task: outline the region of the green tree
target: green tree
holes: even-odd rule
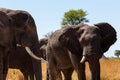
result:
[[[120,50],[115,50],[115,57],[116,55],[119,59],[120,54]]]
[[[87,16],[87,12],[81,9],[77,10],[70,10],[67,12],[65,12],[64,17],[62,20],[62,23],[60,23],[64,26],[65,25],[76,25],[82,23],[89,22],[89,20],[85,17]]]

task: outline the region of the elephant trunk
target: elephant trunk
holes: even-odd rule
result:
[[[88,59],[88,61],[91,74],[91,80],[100,80],[100,65],[99,58],[96,57],[96,55],[91,57]]]
[[[84,63],[87,59],[88,62],[89,58],[90,58],[94,56],[98,59],[100,59],[102,57],[103,53],[102,49],[98,46],[97,48],[93,47],[88,47],[90,46],[86,47],[83,49],[83,55],[80,61],[80,63]]]
[[[80,62],[81,63],[83,63],[87,60],[89,64],[91,75],[91,80],[100,80],[100,65],[99,60],[102,55],[102,52],[100,48],[95,50],[93,49],[95,48],[88,47],[86,48],[84,48],[83,51],[83,56]]]
[[[91,80],[100,80],[100,65],[98,56],[94,54],[95,55],[87,56],[84,55],[81,60],[80,63],[84,63],[86,60],[88,61],[91,74]]]

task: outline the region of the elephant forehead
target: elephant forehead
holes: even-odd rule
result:
[[[100,33],[96,31],[95,31],[94,27],[92,30],[91,28],[86,30],[85,30],[83,34],[82,34],[80,38],[80,42],[83,44],[91,43],[100,42],[101,38]]]
[[[100,39],[100,35],[98,34],[90,33],[86,33],[82,35],[81,38],[82,39],[86,41],[88,41],[95,40],[95,41],[99,39]]]
[[[85,30],[84,33],[89,34],[95,34],[99,33],[99,29],[98,28],[93,26],[94,27],[91,26],[84,29]]]

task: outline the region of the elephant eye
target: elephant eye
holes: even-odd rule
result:
[[[92,44],[97,44],[98,40],[97,36],[95,35],[87,35],[86,37],[85,35],[84,42],[86,45],[90,44],[94,45]]]

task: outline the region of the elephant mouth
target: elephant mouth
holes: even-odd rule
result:
[[[28,54],[33,58],[40,61],[44,59],[41,58],[36,56],[31,50],[28,46],[23,46],[19,44],[15,44],[17,45],[15,46],[24,47]]]

